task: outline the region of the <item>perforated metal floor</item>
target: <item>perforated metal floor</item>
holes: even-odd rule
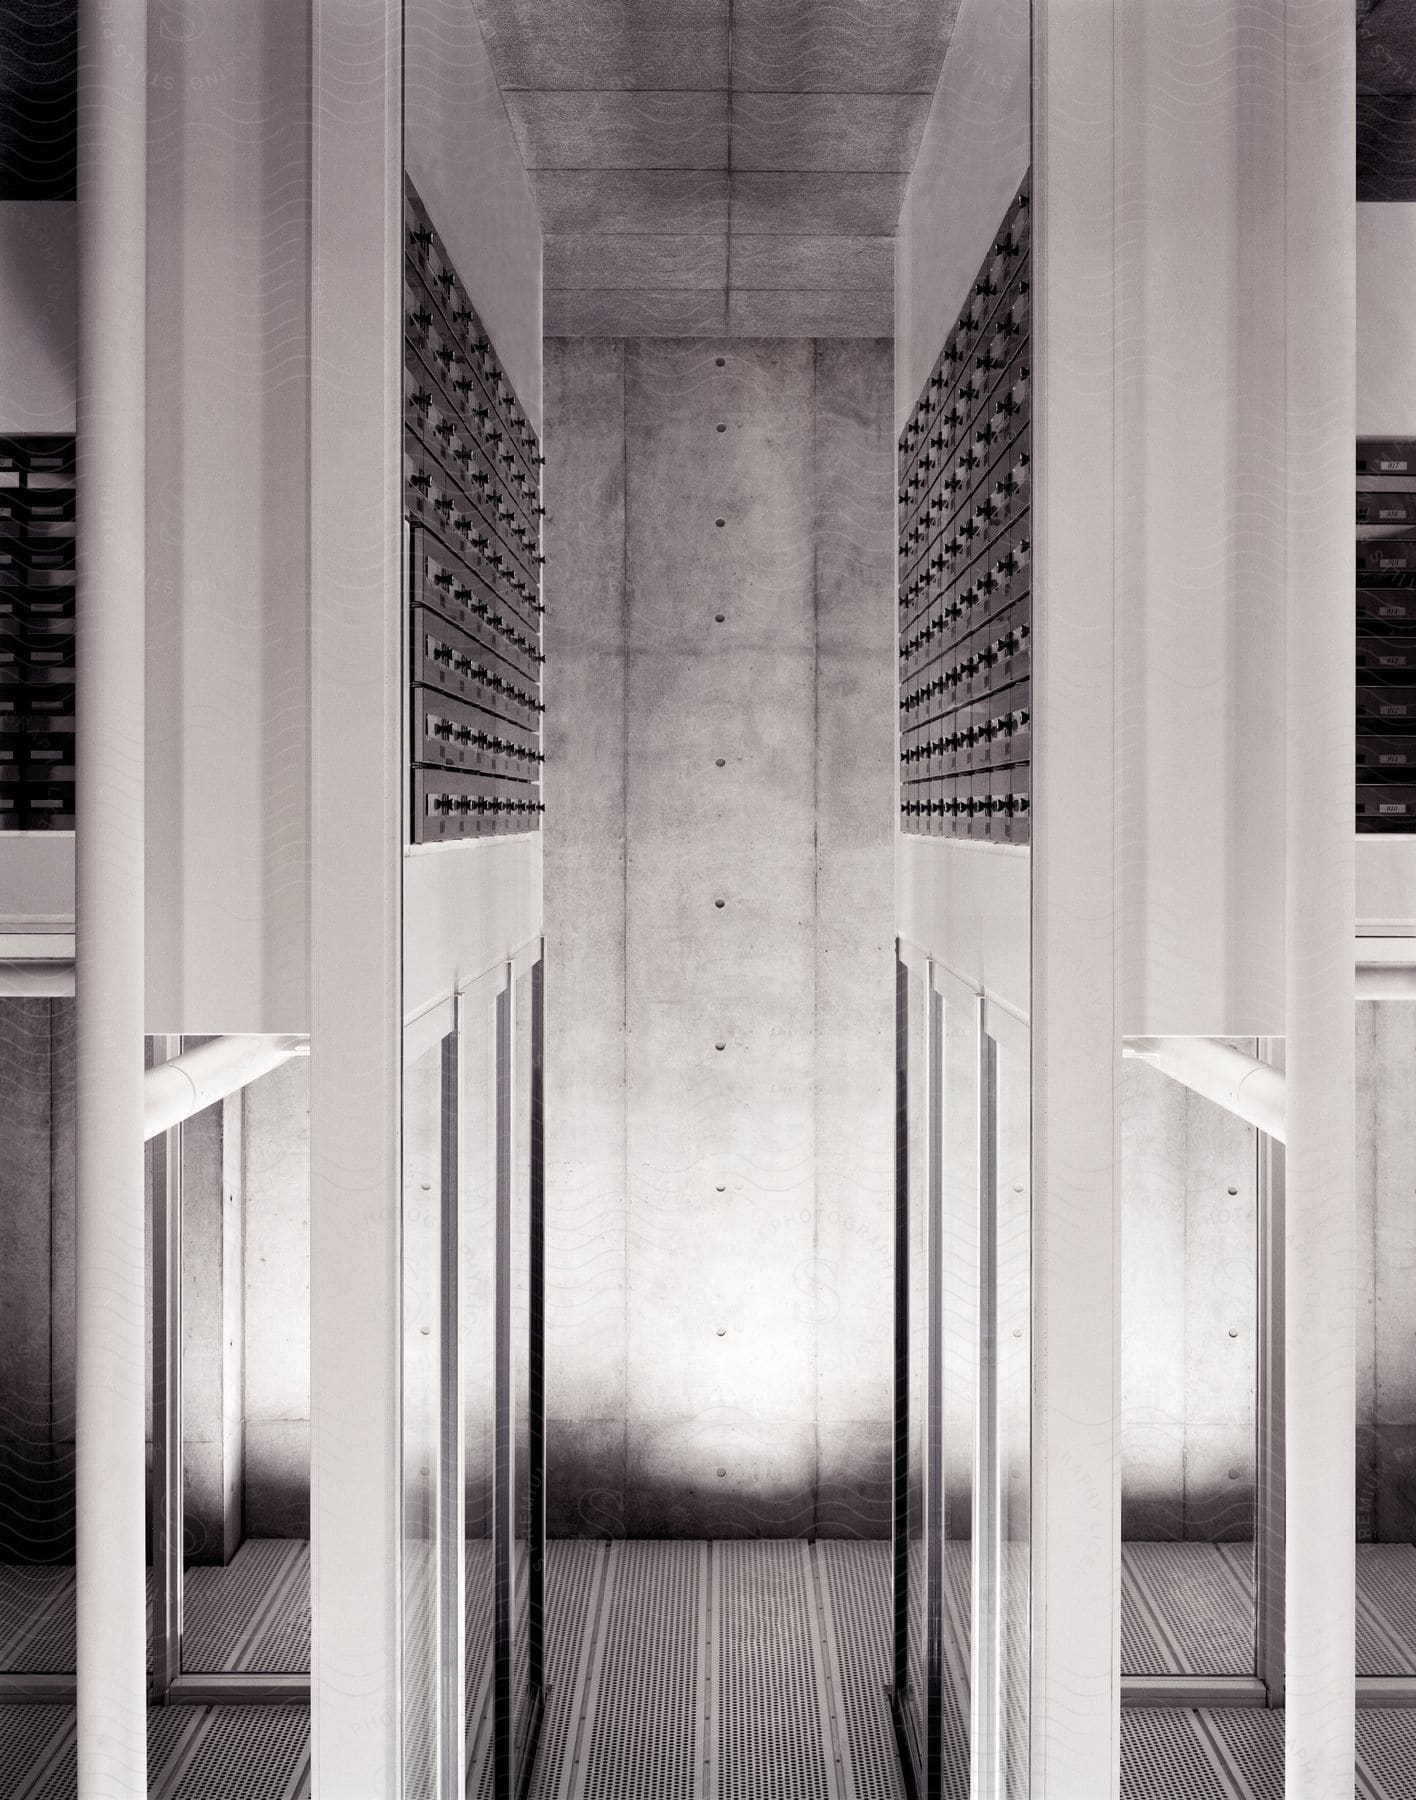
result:
[[[1254,1577],[1252,1544],[1129,1542],[1123,1545],[1122,1668],[1127,1674],[1232,1674],[1252,1671],[1254,1664]],[[1357,1545],[1357,1673],[1371,1676],[1416,1674],[1416,1546],[1400,1544]]]
[[[1121,1719],[1121,1800],[1283,1800],[1284,1714],[1260,1709],[1236,1708],[1201,1712],[1153,1709],[1124,1710]],[[1416,1709],[1359,1709],[1356,1720],[1356,1800],[1408,1800],[1416,1790]]]
[[[303,1539],[246,1539],[226,1566],[193,1565],[185,1575],[183,1661],[188,1673],[309,1673],[310,1647],[309,1548]],[[20,1673],[72,1672],[75,1666],[73,1569],[0,1563],[0,1671]],[[154,1577],[147,1572],[150,1623]]]
[[[309,1793],[309,1709],[295,1706],[179,1707],[150,1709],[148,1716],[148,1800],[305,1800]],[[9,1800],[74,1800],[77,1790],[74,1710],[53,1705],[0,1705],[0,1792]]]
[[[555,1543],[548,1552],[548,1707],[532,1792],[533,1800],[904,1800],[887,1701],[890,1654],[890,1548],[884,1543],[766,1541],[709,1543],[632,1541],[607,1544]]]

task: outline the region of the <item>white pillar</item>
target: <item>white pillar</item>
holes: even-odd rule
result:
[[[1115,0],[1034,0],[1034,265],[1035,423],[1034,790],[1032,972],[1034,1361],[1031,1793],[1040,1800],[1107,1800],[1119,1783],[1119,1081],[1121,1050],[1117,900],[1119,806],[1115,534],[1117,236],[1114,71]]]
[[[1286,1792],[1287,1800],[1346,1800],[1353,1790],[1355,1506],[1355,1071],[1352,960],[1355,923],[1353,534],[1355,445],[1355,30],[1352,0],[1271,0],[1269,42],[1283,54],[1283,314],[1271,321],[1284,346],[1286,619],[1286,1046],[1288,1142],[1286,1160]]]
[[[312,1755],[314,1800],[395,1800],[399,1792],[400,1486],[399,1482],[402,758],[400,562],[402,537],[402,193],[400,0],[315,0],[313,15],[311,834]]]
[[[146,1792],[144,1137],[144,707],[146,0],[82,0],[79,24],[78,232],[79,236],[76,897],[77,1095],[76,1391],[78,1790],[81,1800],[126,1800]]]

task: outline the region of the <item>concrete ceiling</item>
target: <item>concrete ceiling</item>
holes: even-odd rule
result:
[[[548,335],[826,336],[889,335],[893,330],[893,237],[906,177],[918,147],[960,0],[476,0],[490,54],[538,199],[545,236],[545,330]]]

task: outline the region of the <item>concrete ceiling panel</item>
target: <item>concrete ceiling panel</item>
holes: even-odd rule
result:
[[[887,335],[892,331],[893,241],[906,179],[919,147],[961,0],[474,0],[524,162],[530,170],[545,234],[545,327],[548,335],[844,334]]]
[[[823,170],[841,172],[908,172],[913,164],[929,109],[930,96],[920,95],[738,93],[732,96],[732,165],[735,170]]]
[[[819,0],[734,0],[732,45],[733,85],[737,90],[904,93],[933,94],[960,0],[926,0],[926,4],[906,5],[899,0],[834,0],[828,7]]]
[[[575,89],[724,89],[728,88],[729,0],[476,0],[483,31],[503,91]]]
[[[656,291],[683,289],[723,289],[727,280],[727,235],[638,235],[585,232],[547,233],[544,244],[544,278],[547,288],[563,291],[582,289],[640,289]]]
[[[738,235],[732,240],[729,275],[731,287],[744,289],[857,290],[893,291],[894,241],[890,236]]]
[[[723,289],[650,291],[547,289],[544,296],[544,331],[547,336],[711,337],[724,335],[726,328],[726,294]]]
[[[541,170],[531,176],[545,233],[589,232],[639,234],[727,234],[729,179],[726,170],[615,169],[611,170]]]
[[[745,290],[734,288],[728,294],[728,331],[731,336],[784,338],[889,337],[894,331],[892,292],[809,290]]]
[[[725,169],[728,165],[728,94],[723,91],[561,91],[509,91],[504,99],[527,169]]]
[[[731,227],[734,237],[740,234],[791,235],[894,235],[907,178],[901,173],[834,174],[823,172],[735,172],[731,179]]]

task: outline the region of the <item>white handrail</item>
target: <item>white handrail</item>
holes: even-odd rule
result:
[[[148,1070],[145,1079],[145,1140],[149,1140],[240,1089],[294,1057],[309,1054],[308,1038],[292,1036],[224,1036],[212,1040]]]
[[[1126,1038],[1122,1053],[1142,1058],[1158,1070],[1219,1105],[1280,1142],[1286,1142],[1286,1085],[1284,1072],[1216,1039],[1183,1037]]]

